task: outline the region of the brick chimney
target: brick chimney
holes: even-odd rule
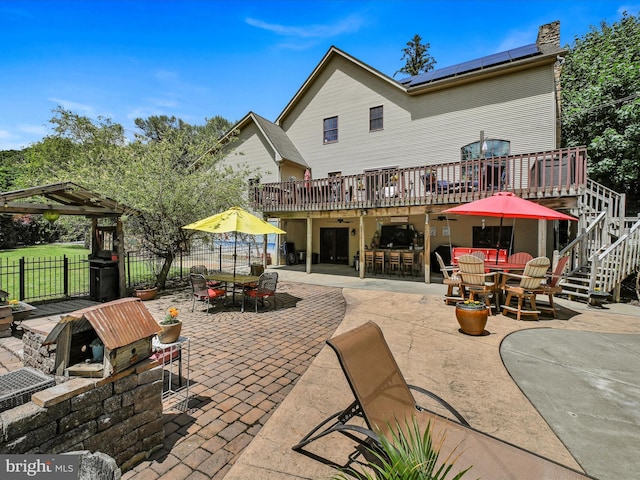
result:
[[[536,42],[538,45],[545,44],[551,44],[557,47],[560,47],[560,22],[558,20],[541,26],[540,25]]]
[[[539,26],[538,34],[536,42],[541,52],[546,53],[560,48],[560,20]],[[556,149],[560,147],[562,138],[561,137],[561,86],[560,81],[563,62],[560,57],[564,55],[564,53],[558,56],[558,60],[554,65],[554,71],[556,110],[555,126],[556,130],[555,140],[556,144]]]

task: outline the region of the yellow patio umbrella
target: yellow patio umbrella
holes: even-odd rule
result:
[[[269,234],[285,234],[286,232],[275,226],[253,215],[240,207],[233,207],[223,212],[203,219],[182,227],[183,229],[187,229],[203,231],[211,233],[234,233],[234,266],[233,271],[234,277],[236,272],[236,254],[237,232],[254,235]]]

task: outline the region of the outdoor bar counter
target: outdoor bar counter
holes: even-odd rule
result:
[[[387,270],[389,265],[391,253],[400,253],[401,269],[402,272],[402,256],[406,253],[413,253],[413,271],[416,273],[422,273],[424,265],[424,248],[422,247],[412,248],[414,249],[406,248],[390,248],[378,247],[373,249],[366,249],[365,252],[373,252],[374,258],[374,265],[375,263],[375,252],[384,252],[385,256],[385,270]]]

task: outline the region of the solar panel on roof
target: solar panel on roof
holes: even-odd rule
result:
[[[508,52],[512,60],[516,60],[517,59],[522,58],[533,55],[538,53],[538,46],[535,44],[530,44],[524,46],[509,50]]]
[[[433,76],[433,80],[436,80],[442,78],[447,77],[456,73],[457,68],[457,64],[452,66],[443,68],[435,71]]]
[[[504,51],[486,56],[481,58],[482,66],[484,68],[506,62],[511,60],[511,58],[507,51]]]
[[[458,64],[458,68],[456,72],[459,73],[475,70],[482,67],[482,59],[476,59]]]
[[[524,46],[490,55],[429,72],[411,77],[401,80],[401,83],[406,84],[410,87],[453,76],[508,62],[534,55],[540,53],[537,44],[530,44]]]

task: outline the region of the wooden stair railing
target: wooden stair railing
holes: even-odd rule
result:
[[[640,266],[640,219],[631,228],[628,233],[624,234],[616,241],[602,252],[594,255],[591,260],[591,265],[589,291],[613,292],[614,301],[620,302],[620,284],[630,275],[637,271]]]
[[[588,300],[593,292],[613,293],[614,301],[620,301],[620,286],[623,280],[639,268],[640,258],[638,247],[640,232],[640,219],[630,226],[630,219],[624,217],[625,196],[591,180],[587,180],[587,189],[580,198],[579,205],[580,210],[578,227],[582,232],[557,255],[569,254],[568,274],[562,282],[563,293],[569,296]]]

